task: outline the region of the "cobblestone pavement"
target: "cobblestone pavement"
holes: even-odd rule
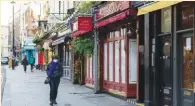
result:
[[[27,73],[24,73],[23,68],[22,66],[17,66],[15,70],[11,70],[8,66],[5,66],[6,72],[6,82],[4,90],[4,95],[2,103],[2,106],[49,106],[49,85],[45,85],[44,82],[47,73],[36,70],[33,71],[35,72],[30,72],[30,67],[28,67]],[[68,80],[62,79],[61,80],[60,85],[59,87],[57,100],[58,104],[55,106],[134,106],[124,101],[113,97],[106,94],[93,94],[92,90],[82,86],[76,85],[71,84]]]

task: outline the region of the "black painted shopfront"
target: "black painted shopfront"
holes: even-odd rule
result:
[[[137,26],[139,34],[138,33],[139,39],[139,73],[138,77],[139,81],[138,94],[137,102],[143,103],[144,101],[145,106],[195,106],[194,94],[195,70],[194,68],[195,64],[195,51],[194,53],[195,48],[194,44],[195,40],[195,23],[194,18],[195,6],[195,2],[181,2],[181,3],[155,11],[139,16]]]

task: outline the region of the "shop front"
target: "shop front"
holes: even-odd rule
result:
[[[100,83],[101,83],[102,87],[100,88],[104,90],[104,91],[124,97],[136,97],[137,69],[137,43],[135,31],[135,22],[136,18],[137,10],[133,8],[131,8],[131,2],[127,1],[115,1],[111,2],[107,2],[98,7],[96,11],[96,16],[95,27],[98,31],[99,41],[99,50],[100,52],[98,58],[99,56],[100,63],[99,65],[102,79]]]
[[[59,59],[59,61],[62,65],[63,64],[64,56],[64,42],[65,36],[62,36],[58,37],[54,40],[52,42],[52,46],[56,47],[55,48],[55,55],[58,55]]]
[[[92,37],[92,17],[90,16],[78,16],[77,19],[78,20],[71,25],[73,25],[72,29],[73,29],[72,37],[73,39],[79,37],[93,38]],[[84,66],[83,70],[85,71],[81,72],[81,83],[86,85],[88,87],[93,88],[94,86],[93,64],[93,56],[89,57],[85,56],[84,59],[84,64],[80,64]],[[74,55],[74,64],[77,64],[77,60],[79,60],[79,59],[78,55]]]
[[[72,51],[70,46],[71,36],[71,28],[67,28],[67,29],[61,32],[59,32],[59,36],[63,36],[64,37],[63,40],[64,38],[63,46],[64,44],[63,49],[64,52],[63,53],[63,65],[64,75],[63,77],[69,80],[72,80]]]
[[[194,61],[195,53],[193,52],[195,49],[194,45],[195,39],[194,40],[195,27],[194,15],[195,6],[194,8],[195,2],[177,2],[177,3],[158,9],[149,13],[143,14],[139,16],[139,31],[140,29],[139,35],[140,39],[139,40],[139,46],[144,46],[144,50],[139,49],[139,53],[143,52],[144,66],[144,76],[145,76],[143,85],[138,86],[144,88],[144,93],[139,89],[140,92],[138,100],[144,102],[140,98],[144,98],[144,101],[145,106],[195,106],[194,90],[195,86],[194,85],[195,80],[194,73]],[[139,60],[142,58],[140,55]],[[161,6],[166,6],[162,4]],[[139,78],[141,75],[139,73]]]

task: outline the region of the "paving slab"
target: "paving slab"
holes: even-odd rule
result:
[[[5,66],[6,72],[6,82],[5,84],[3,97],[2,106],[49,106],[49,85],[44,84],[44,81],[46,77],[46,73],[42,71],[38,70],[34,70],[34,72],[30,72],[30,67],[27,67],[27,73],[24,73],[23,68],[22,66],[17,66],[15,70],[8,68],[8,66]],[[92,90],[82,86],[78,85],[73,85],[69,80],[61,79],[61,81],[59,87],[57,100],[58,104],[55,106],[135,106],[131,104],[130,104],[125,101],[119,99],[106,94],[94,94]]]

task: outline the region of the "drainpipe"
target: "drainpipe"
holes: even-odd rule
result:
[[[98,32],[96,31],[99,31],[95,28],[95,24],[94,24],[96,21],[96,9],[94,8],[92,9],[93,17],[93,23],[94,21],[93,25],[94,29],[93,28],[94,38],[94,55],[93,53],[94,59],[94,70],[93,68],[94,72],[94,93],[97,93],[98,91]]]

